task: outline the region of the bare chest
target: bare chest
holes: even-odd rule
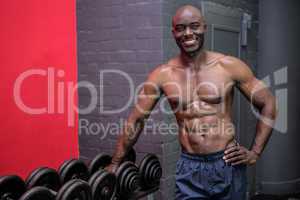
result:
[[[199,102],[205,104],[221,104],[225,100],[227,96],[231,94],[233,86],[233,82],[229,75],[223,70],[218,67],[211,67],[213,68],[203,70],[196,72],[181,70],[173,70],[168,76],[166,80],[163,85],[163,90],[171,105],[175,106],[179,103],[185,107],[196,102]]]

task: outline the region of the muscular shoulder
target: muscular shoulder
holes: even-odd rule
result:
[[[230,76],[234,81],[241,82],[246,82],[254,78],[254,76],[251,70],[248,65],[241,60],[235,57],[231,56],[224,56],[224,57],[220,59],[220,63],[223,67],[224,69]]]
[[[167,80],[168,80],[169,77],[172,76],[172,75],[174,71],[182,69],[183,67],[179,60],[178,56],[171,58],[169,61],[154,68],[152,72],[150,72],[149,77],[161,83]]]
[[[147,82],[151,82],[159,86],[163,83],[166,78],[167,72],[169,68],[168,65],[164,64],[163,64],[156,66],[149,74],[147,80]]]

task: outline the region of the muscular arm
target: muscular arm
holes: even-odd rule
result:
[[[228,57],[224,62],[226,67],[231,75],[236,84],[239,89],[246,97],[250,102],[253,105],[259,110],[260,116],[257,123],[256,128],[256,134],[250,151],[254,153],[258,156],[262,153],[271,135],[276,116],[276,104],[275,99],[264,83],[256,78],[255,77],[247,65],[238,59],[232,57]]]
[[[150,74],[147,80],[144,84],[137,98],[137,100],[133,110],[130,114],[128,118],[118,139],[115,151],[113,155],[112,161],[112,165],[118,166],[123,159],[127,152],[136,142],[139,136],[143,129],[145,121],[149,116],[151,111],[160,97],[161,93],[160,91],[159,68]]]

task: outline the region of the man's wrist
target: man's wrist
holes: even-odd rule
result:
[[[260,156],[260,152],[259,152],[254,149],[252,149],[251,152],[253,152],[259,159]]]

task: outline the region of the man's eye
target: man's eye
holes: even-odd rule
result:
[[[184,31],[185,27],[181,25],[179,26],[177,26],[175,27],[176,31],[180,32],[183,31]]]
[[[198,29],[200,26],[200,24],[191,24],[190,28],[196,30],[194,29]]]

